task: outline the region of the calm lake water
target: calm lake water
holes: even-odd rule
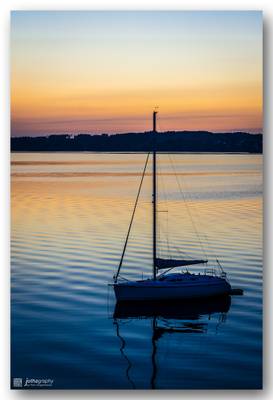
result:
[[[262,382],[262,156],[239,154],[162,154],[158,156],[159,216],[159,238],[158,251],[161,256],[183,254],[192,257],[208,257],[211,267],[216,267],[217,257],[228,274],[231,286],[244,289],[244,296],[233,296],[224,301],[166,304],[158,304],[152,310],[148,307],[116,307],[112,288],[108,286],[118,266],[146,156],[141,154],[50,153],[12,153],[11,297],[12,325],[12,366],[11,377],[32,378],[49,378],[54,380],[52,388],[181,389],[261,388]],[[122,270],[124,278],[137,278],[151,275],[152,248],[151,233],[151,166],[149,166]]]

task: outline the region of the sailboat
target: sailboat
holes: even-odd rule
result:
[[[192,273],[187,270],[186,271],[170,272],[175,268],[199,264],[207,264],[209,260],[201,259],[180,259],[182,258],[169,259],[159,258],[157,255],[157,160],[157,150],[156,141],[157,135],[156,122],[158,111],[153,111],[153,147],[152,154],[153,158],[152,163],[153,167],[152,178],[152,206],[153,228],[152,232],[153,238],[153,254],[152,273],[150,279],[134,280],[120,279],[120,273],[134,217],[148,161],[149,153],[146,160],[130,223],[121,257],[117,271],[113,278],[114,280],[113,287],[117,301],[144,301],[163,300],[184,299],[205,298],[231,294],[231,287],[227,279],[227,275],[218,261],[219,271],[212,269],[205,269],[204,273]]]

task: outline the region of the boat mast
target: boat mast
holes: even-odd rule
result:
[[[154,111],[153,114],[153,279],[156,280],[156,241],[157,237],[156,222],[156,212],[157,214],[156,207],[157,200],[156,181],[156,117],[157,111]]]

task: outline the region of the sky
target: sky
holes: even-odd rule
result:
[[[216,11],[191,12],[175,11],[130,11],[38,11],[13,11],[11,15],[11,136],[36,136],[60,133],[116,133],[152,130],[152,112],[155,106],[159,107],[158,130],[207,130],[215,132],[244,131],[262,133],[262,11]]]

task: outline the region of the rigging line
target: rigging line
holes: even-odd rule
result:
[[[209,252],[212,253],[213,258],[215,258],[216,262],[218,257],[211,244],[211,241],[209,241],[208,236],[204,228],[202,230],[201,234],[206,243],[207,247],[209,248]],[[193,200],[190,190],[188,190],[189,196],[189,202],[193,209],[194,209],[194,213],[195,213],[198,219],[202,221],[201,217],[200,219],[200,214],[199,209],[196,205],[196,204]],[[185,179],[184,180],[184,185],[186,189],[189,187]]]
[[[187,252],[182,250],[177,247],[173,244],[172,243],[172,248],[176,250],[179,254],[188,256],[188,258],[193,259],[195,258],[187,253],[189,252]],[[162,230],[163,235],[167,238],[166,232],[165,232]],[[170,253],[170,258],[172,258],[170,252],[169,255]]]
[[[196,205],[196,201],[195,203],[192,196],[190,190],[188,190],[189,196],[188,195],[188,200],[191,206],[194,210],[195,215],[196,213],[197,219],[202,220],[200,217],[199,209]],[[217,256],[214,252],[208,239],[205,229],[202,229],[201,234],[206,243],[207,247],[209,247],[211,252],[212,252],[215,259],[217,260]],[[187,190],[189,186],[187,182],[184,178],[184,185]]]
[[[182,189],[177,175],[173,161],[170,156],[171,163],[175,174],[176,179],[180,192],[182,195],[187,209],[196,235],[198,239],[199,243],[203,253],[207,259],[207,255],[205,250],[199,233],[194,220],[192,216],[190,208],[188,202]],[[185,184],[184,178],[183,180],[184,184]],[[191,205],[191,202],[190,203]]]
[[[150,154],[150,152],[148,152],[146,159],[145,165],[143,171],[140,184],[139,186],[137,195],[136,200],[134,206],[132,215],[128,230],[124,246],[122,254],[118,268],[116,275],[113,276],[115,282],[117,282],[118,275],[119,275],[122,264],[126,249],[130,233],[134,217],[138,202],[139,196],[141,191],[142,185],[144,178]]]
[[[190,211],[189,206],[187,203],[185,196],[185,195],[182,189],[176,172],[173,161],[171,158],[170,154],[168,154],[171,164],[172,168],[174,172],[175,176],[178,186],[179,190],[182,195],[189,215],[194,229],[199,242],[201,248],[206,258],[207,258],[207,256],[202,243],[197,229],[193,218]]]
[[[174,245],[173,244],[174,249],[180,254],[182,255],[184,254],[191,260],[193,260],[197,257],[193,257],[195,256],[189,254],[187,250],[187,252],[185,251],[183,251]]]
[[[168,210],[167,192],[166,189],[163,176],[163,169],[159,162],[159,169],[162,174],[161,177],[162,187],[163,197],[163,201],[164,199],[166,209]],[[168,212],[167,210],[166,223],[166,236],[167,246],[168,256],[170,257],[171,252],[170,254],[169,236],[169,219]]]
[[[160,182],[159,181],[159,185],[162,189],[162,200],[164,203],[164,208],[166,208],[168,210],[167,204],[165,186],[164,187],[163,171],[162,166],[160,162],[158,162],[158,166],[159,174],[158,174]],[[164,234],[163,224],[161,224],[161,219],[159,218],[158,217],[159,235],[160,233],[159,240],[160,244],[161,242],[162,231]],[[160,246],[159,248],[159,253],[162,253]],[[167,211],[167,215],[168,217],[168,213]],[[161,200],[160,201],[161,203]],[[168,236],[167,237],[168,239]]]
[[[188,190],[188,202],[194,211],[194,212],[196,215],[198,220],[201,220],[199,211],[195,204],[195,203],[191,194],[191,192],[192,191]],[[209,243],[208,238],[205,231],[204,232],[204,228],[201,232],[201,236],[202,238],[203,239],[200,238],[202,244],[203,244],[202,239],[206,241],[205,242],[208,248],[209,247]],[[184,186],[186,190],[189,189],[188,183],[187,182],[185,178],[184,180],[182,176]],[[204,251],[205,254],[208,259],[206,252]]]
[[[158,205],[161,205],[162,201],[162,197],[159,188],[163,187],[162,186],[162,176],[161,165],[159,161],[159,158],[157,158],[157,166],[158,172],[157,177],[158,175],[158,182],[157,187],[158,193],[157,197],[158,201]],[[162,242],[162,234],[161,236],[163,224],[161,222],[161,217],[160,219],[158,215],[157,222],[158,235],[157,246],[157,252],[159,256],[162,252],[162,249],[160,245]],[[160,212],[160,210],[157,210],[157,212]],[[163,200],[164,202],[164,197]]]
[[[161,224],[161,220],[157,215],[157,257],[161,252],[161,248],[159,245],[161,242],[161,232],[162,228]],[[157,168],[159,172],[158,174],[159,180],[159,181],[163,180],[161,178],[160,170],[160,166],[159,168],[160,163],[158,161],[158,157],[157,159]],[[160,184],[161,183],[157,184],[157,204],[159,204],[160,203],[159,198],[159,191],[158,189],[160,185]],[[157,208],[157,214],[159,211],[157,206]]]
[[[157,246],[157,251],[158,255],[161,255],[162,251],[161,246],[158,244],[161,244],[161,240],[162,234],[161,236],[162,227],[161,218],[158,217],[157,220],[158,235]],[[159,183],[157,186],[157,188],[161,187],[162,179],[161,173],[161,169],[160,162],[157,162],[157,167],[159,172],[158,175],[159,179]],[[160,195],[159,190],[158,191],[158,198],[159,200]],[[161,204],[161,197],[159,202],[158,200],[158,205],[159,204]]]

